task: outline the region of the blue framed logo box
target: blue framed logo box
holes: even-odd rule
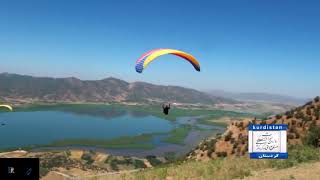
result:
[[[248,150],[251,159],[287,159],[288,157],[287,146],[287,132],[288,126],[285,124],[249,124],[248,129]]]

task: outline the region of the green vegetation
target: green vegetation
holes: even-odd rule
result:
[[[189,125],[184,125],[182,126],[172,130],[171,132],[170,130],[169,137],[166,138],[162,140],[164,142],[176,144],[184,144],[184,140],[187,136],[189,133],[189,131],[193,128]]]
[[[304,139],[304,144],[307,145],[315,147],[320,147],[320,127],[318,126],[312,126],[309,130],[309,131]]]
[[[198,123],[206,125],[218,126],[222,126],[226,127],[228,124],[229,123],[221,118],[223,118],[225,117],[239,119],[248,118],[252,118],[256,117],[263,118],[268,116],[266,115],[256,115],[248,113],[242,113],[230,111],[214,110],[210,110],[213,112],[207,112],[207,114],[202,114],[206,116],[200,118],[198,121]]]
[[[196,177],[200,179],[222,179],[226,180],[238,178],[243,178],[250,175],[252,170],[257,171],[262,170],[266,168],[286,168],[294,166],[300,163],[315,161],[320,161],[320,150],[312,147],[302,146],[293,146],[289,148],[289,159],[285,160],[252,160],[247,157],[231,158],[221,158],[214,160],[197,162],[197,161],[178,162],[169,164],[165,166],[160,166],[153,169],[148,169],[144,171],[131,174],[124,175],[123,179],[137,179],[141,180],[148,179],[166,179],[166,177],[170,177],[173,179],[187,179],[191,177]]]
[[[146,158],[150,163],[152,166],[156,166],[162,164],[162,163],[159,159],[158,160],[156,156],[147,156]]]
[[[166,152],[164,156],[164,158],[165,158],[167,162],[174,162],[172,161],[176,160],[176,153],[174,152]]]
[[[53,142],[53,143],[47,145],[41,146],[44,147],[59,147],[76,145],[85,146],[89,146],[107,148],[124,148],[145,149],[153,149],[154,147],[153,145],[144,143],[142,142],[147,142],[151,140],[153,135],[151,134],[141,134],[143,135],[135,136],[130,137],[132,136],[121,137],[109,140],[102,140],[82,139],[67,139]]]
[[[120,170],[119,169],[118,165],[123,165],[130,166],[130,165],[134,166],[134,168],[138,169],[142,168],[146,168],[147,167],[144,163],[143,160],[130,158],[131,157],[126,157],[123,159],[119,159],[118,157],[110,155],[106,160],[105,163],[110,165],[112,169],[112,170],[116,171]]]
[[[118,165],[116,160],[110,162],[110,167],[111,165],[112,170],[117,171],[119,171]]]
[[[142,168],[146,168],[146,166],[142,160],[135,159],[133,162],[134,167],[138,169]]]
[[[230,141],[233,133],[231,132],[233,131],[229,131],[227,135],[225,137],[225,141]]]
[[[214,119],[210,118],[210,116],[208,117],[200,118],[200,120],[198,120],[198,123],[201,124],[215,126],[221,126],[226,127],[228,124],[228,122]]]
[[[50,170],[56,167],[66,167],[71,166],[74,162],[70,159],[67,157],[63,155],[56,155],[58,156],[49,157],[51,158],[40,159],[40,175],[41,177],[46,175]]]
[[[92,164],[94,161],[89,153],[84,153],[81,157],[81,159],[86,161],[87,164]]]
[[[288,168],[296,165],[301,163],[313,161],[320,161],[320,149],[309,146],[296,145],[298,146],[294,146],[290,147],[289,152],[289,158],[284,160],[279,160],[275,161],[269,160],[268,164],[269,163],[273,168],[280,168],[278,169],[284,168]]]

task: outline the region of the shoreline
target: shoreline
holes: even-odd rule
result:
[[[227,122],[225,123],[218,119],[218,120],[214,117],[220,118],[228,115],[243,116],[246,114],[220,110],[213,110],[185,109],[175,108],[170,119],[180,124],[176,128],[180,128],[185,124],[190,125],[192,128],[186,131],[183,130],[178,132],[173,131],[166,133],[160,133],[162,134],[166,134],[170,137],[164,138],[163,142],[168,144],[167,149],[185,149],[185,144],[190,144],[183,141],[193,132],[203,133],[207,133],[207,135],[202,135],[198,142],[192,143],[195,145],[199,143],[203,138],[210,136],[210,132],[222,131],[217,129],[223,129],[227,126]],[[108,141],[112,141],[112,139],[108,140],[101,140],[94,139],[84,142],[78,139],[75,139],[76,143],[74,143],[72,139],[67,140],[61,140],[62,146],[59,145],[59,140],[48,144],[40,145],[32,145],[13,148],[5,148],[1,150],[1,152],[21,149],[25,150],[44,149],[48,148],[53,150],[56,149],[81,146],[81,149],[102,149],[105,151],[117,152],[115,151],[123,152],[129,152],[135,154],[139,151],[142,151],[146,154],[148,150],[151,152],[158,152],[162,149],[166,149],[166,147],[159,147],[153,144],[144,144],[148,141],[142,141],[135,143],[130,142],[116,145],[108,144]],[[166,120],[165,116],[160,114],[156,106],[134,105],[112,104],[85,104],[79,103],[73,104],[31,104],[23,106],[19,106],[15,112],[53,111],[62,111],[66,112],[74,110],[80,111],[88,109],[114,109],[132,112],[141,112],[162,118]],[[155,137],[152,136],[159,134],[157,133],[151,133],[148,142]],[[203,123],[203,120],[210,120],[210,123]],[[200,126],[200,125],[212,127],[207,129]],[[128,137],[121,137],[124,138],[136,138],[133,136]],[[95,141],[101,141],[98,143],[91,143]],[[90,145],[82,145],[86,143]]]

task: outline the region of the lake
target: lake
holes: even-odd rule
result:
[[[77,108],[69,108],[67,111],[63,110],[43,109],[40,111],[20,111],[16,112],[0,113],[0,123],[3,123],[0,127],[0,149],[13,148],[17,148],[30,145],[45,145],[50,143],[67,139],[106,140],[110,140],[121,137],[132,137],[139,136],[143,134],[150,134],[152,138],[144,142],[138,142],[144,144],[150,144],[153,148],[146,149],[132,148],[104,148],[92,146],[81,146],[81,144],[59,147],[37,147],[37,150],[54,149],[76,148],[79,149],[93,149],[99,151],[105,151],[112,154],[121,155],[133,155],[137,156],[154,155],[163,155],[169,152],[179,153],[186,152],[198,144],[199,141],[205,137],[223,131],[223,127],[196,124],[196,117],[180,117],[175,121],[171,121],[152,115],[147,112],[134,112],[124,109],[117,110],[108,108],[98,111],[95,109],[87,109],[83,111]],[[168,137],[171,131],[180,127],[191,124],[192,127],[181,144],[165,142],[163,139]]]

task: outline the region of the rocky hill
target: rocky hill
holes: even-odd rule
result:
[[[100,103],[109,102],[164,102],[193,103],[207,104],[224,103],[231,103],[235,101],[229,99],[212,96],[196,90],[174,86],[165,86],[157,85],[141,82],[127,83],[129,82],[114,78],[108,78],[94,81],[86,80],[81,80],[73,77],[69,78],[60,78],[36,77],[14,74],[2,73],[0,76],[0,93],[1,101],[16,102],[31,102],[96,102]]]
[[[248,150],[248,133],[247,128],[250,123],[257,124],[288,124],[288,131],[287,136],[289,145],[295,145],[305,143],[308,141],[307,143],[320,148],[320,139],[317,137],[320,137],[320,128],[315,131],[311,131],[312,129],[316,129],[316,127],[320,126],[320,98],[316,97],[313,101],[311,101],[300,107],[291,110],[283,114],[271,116],[267,119],[262,120],[254,119],[249,119],[241,121],[235,121],[230,124],[224,134],[214,138],[208,139],[200,143],[196,149],[192,151],[187,155],[187,159],[205,160],[212,159],[219,157],[234,156],[242,156],[246,154]],[[311,132],[315,134],[313,139],[305,139],[306,135]]]

